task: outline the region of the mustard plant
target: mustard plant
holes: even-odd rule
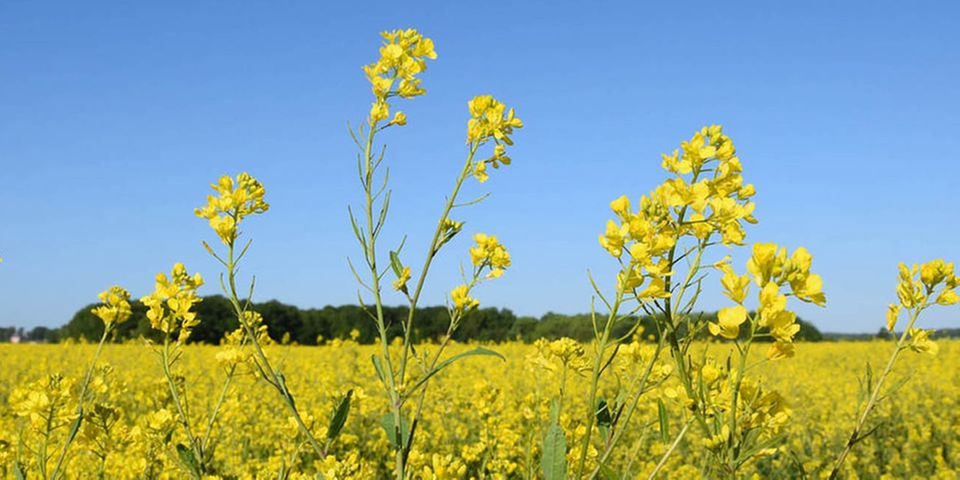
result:
[[[381,421],[394,451],[394,473],[398,480],[408,478],[407,462],[416,434],[430,378],[457,360],[469,355],[499,355],[487,349],[479,348],[445,358],[443,354],[455,331],[469,312],[478,307],[479,301],[471,296],[475,287],[484,281],[499,277],[511,263],[509,254],[496,237],[480,234],[475,236],[476,245],[470,250],[472,270],[464,273],[464,283],[450,291],[449,328],[435,351],[414,350],[414,318],[430,267],[442,248],[461,232],[464,223],[450,217],[455,209],[479,203],[485,196],[466,202],[459,202],[461,188],[471,176],[480,182],[488,181],[490,167],[497,168],[512,163],[506,148],[513,144],[511,134],[524,125],[512,110],[490,95],[477,96],[468,103],[470,117],[467,126],[467,153],[444,205],[429,243],[419,272],[415,272],[400,259],[404,242],[389,253],[386,269],[377,244],[388,216],[391,194],[388,185],[389,170],[379,176],[386,148],[376,148],[377,135],[389,128],[407,125],[407,116],[398,110],[391,118],[391,102],[398,98],[409,99],[425,94],[419,77],[427,68],[426,62],[436,58],[433,41],[412,29],[383,32],[378,61],[363,67],[375,98],[364,123],[350,133],[358,149],[357,166],[364,197],[359,217],[350,209],[350,219],[367,271],[365,280],[351,263],[351,268],[363,290],[372,296],[372,307],[360,297],[365,311],[376,325],[381,353],[373,357],[374,366],[388,400],[389,410]],[[399,351],[394,357],[383,312],[384,294],[383,277],[392,270],[394,276],[393,287],[408,303],[407,317],[403,322]],[[419,374],[410,371],[419,366]]]
[[[238,367],[246,361],[251,361],[259,377],[275,390],[283,401],[292,420],[296,425],[305,442],[313,452],[317,459],[324,459],[344,424],[349,410],[351,392],[341,398],[331,416],[325,439],[318,439],[308,426],[288,385],[285,374],[272,364],[264,348],[270,341],[266,327],[260,314],[252,310],[251,305],[255,284],[255,277],[251,278],[249,289],[245,297],[241,297],[238,287],[238,272],[240,263],[249,250],[252,240],[240,246],[241,225],[248,216],[265,213],[270,207],[265,201],[265,187],[257,180],[245,172],[235,177],[223,176],[212,186],[217,195],[209,195],[207,204],[194,212],[198,217],[206,219],[226,249],[226,253],[220,256],[205,240],[201,245],[226,269],[220,276],[221,289],[232,305],[239,324],[239,329],[227,336],[228,347],[218,354],[218,360],[227,367],[228,379],[234,375]],[[243,350],[246,344],[252,345],[253,355],[246,355]],[[217,402],[218,408],[224,400],[225,388]]]
[[[955,274],[954,263],[936,259],[921,265],[914,264],[909,268],[903,263],[899,263],[899,279],[897,289],[898,302],[888,305],[886,324],[887,329],[893,336],[902,311],[908,322],[898,337],[894,336],[894,347],[882,372],[876,379],[868,362],[862,383],[863,390],[858,407],[857,422],[835,462],[830,474],[831,479],[838,478],[846,459],[852,448],[875,432],[878,426],[866,431],[867,420],[878,404],[895,393],[908,379],[904,379],[884,391],[885,382],[892,373],[895,365],[901,354],[908,350],[935,356],[940,348],[931,338],[933,331],[920,329],[915,326],[922,312],[933,306],[951,306],[960,302],[956,289],[960,283],[960,278]]]
[[[206,434],[201,432],[192,415],[186,385],[186,376],[179,370],[178,365],[191,332],[201,322],[193,308],[202,300],[197,294],[197,289],[205,282],[199,273],[190,275],[182,263],[175,263],[169,276],[163,272],[156,274],[154,291],[141,299],[147,310],[147,314],[151,327],[162,334],[162,344],[155,347],[172,405],[188,444],[177,444],[175,448],[183,468],[194,478],[200,479],[207,474],[213,473],[209,433],[218,413],[218,408],[209,413],[210,423]],[[233,376],[229,374],[224,381],[224,391],[228,388]]]
[[[591,284],[606,310],[604,317],[593,312],[594,339],[590,353],[591,372],[584,433],[574,450],[576,462],[571,473],[577,478],[607,476],[618,472],[607,462],[636,409],[637,401],[657,384],[654,373],[661,354],[667,351],[673,364],[672,373],[683,389],[667,388],[668,398],[683,403],[681,427],[650,476],[656,476],[692,425],[696,424],[711,442],[713,463],[703,474],[735,476],[738,468],[758,454],[767,443],[758,426],[739,420],[760,410],[773,414],[780,406],[774,393],[764,391],[756,382],[744,382],[748,353],[755,338],[767,335],[776,339],[770,358],[780,358],[792,355],[792,340],[798,328],[793,314],[784,311],[786,297],[779,294],[779,288],[786,284],[799,299],[823,305],[821,277],[809,273],[811,256],[801,248],[789,262],[782,257],[787,253],[771,245],[754,246],[756,262],[763,261],[762,267],[776,270],[755,278],[757,283],[776,304],[750,317],[743,305],[720,311],[720,321],[711,323],[695,310],[704,282],[712,266],[706,260],[710,248],[719,245],[730,247],[742,246],[746,237],[744,224],[757,222],[753,215],[755,188],[742,180],[743,168],[731,139],[723,133],[722,127],[715,125],[700,129],[671,154],[663,154],[661,164],[671,177],[641,199],[635,211],[627,195],[617,198],[609,206],[617,218],[608,222],[599,242],[619,262],[614,295],[607,297],[591,277]],[[620,391],[613,402],[599,397],[603,378],[630,336],[639,330],[639,313],[654,320],[656,344],[651,354],[638,365],[642,372],[633,383],[618,380]],[[706,349],[699,359],[694,359],[690,347],[707,333],[733,341],[738,354],[732,370],[733,354],[726,357],[727,368],[707,357]],[[552,419],[544,444],[544,472],[549,479],[567,477],[566,466],[553,459],[564,457],[556,449],[565,447],[559,425]],[[724,291],[741,305],[746,295],[748,277],[736,277],[736,292]],[[667,411],[662,400],[658,399],[661,435],[669,440]],[[725,259],[714,265],[725,272],[723,283],[726,288],[731,276]],[[613,339],[614,328],[628,321],[627,334]],[[594,427],[599,427],[602,442],[598,446],[592,442]],[[589,452],[596,452],[596,465],[588,466]],[[741,341],[741,328],[748,324],[748,333]],[[757,260],[757,252],[767,256]]]
[[[99,413],[96,409],[88,412],[85,408],[90,397],[89,391],[104,345],[116,327],[131,317],[130,294],[120,286],[114,286],[98,295],[102,304],[93,309],[92,313],[102,321],[104,328],[77,395],[75,412],[71,415],[66,408],[73,400],[72,393],[73,381],[58,374],[51,375],[33,384],[31,388],[16,390],[11,399],[17,415],[29,419],[29,430],[42,438],[37,447],[26,446],[34,455],[35,465],[41,478],[54,480],[62,477],[68,463],[68,454],[77,437],[85,418],[92,419],[97,417]],[[68,427],[58,454],[54,455],[50,451],[58,431]],[[18,460],[13,469],[21,475],[26,475],[25,466]],[[26,437],[21,433],[21,441]]]

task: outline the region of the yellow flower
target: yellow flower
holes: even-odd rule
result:
[[[795,348],[793,343],[781,341],[777,341],[771,345],[767,352],[768,359],[775,360],[786,358],[792,358],[795,354]]]
[[[912,350],[919,353],[926,353],[932,355],[936,355],[939,349],[938,345],[930,339],[930,335],[934,332],[927,330],[912,328],[908,332],[911,339],[909,347]]]
[[[407,124],[407,119],[405,113],[401,112],[396,112],[392,120],[391,119],[390,125],[394,125],[403,126]]]
[[[920,271],[920,276],[921,280],[926,287],[931,290],[945,280],[951,278],[953,275],[954,266],[952,262],[948,263],[941,259],[935,259],[921,266]]]
[[[959,300],[960,302],[960,298],[954,289],[943,289],[936,299],[936,303],[943,306],[949,306],[958,303]]]
[[[470,249],[471,261],[473,265],[479,269],[488,268],[491,270],[486,278],[497,278],[501,276],[506,268],[511,267],[511,258],[509,253],[496,237],[482,233],[477,233],[474,237],[476,244]]]
[[[118,286],[114,286],[99,294],[99,298],[103,305],[97,307],[92,310],[92,313],[102,320],[105,326],[108,330],[113,326],[124,322],[129,319],[132,313],[129,301],[130,297],[129,292]]]
[[[147,317],[150,321],[153,328],[165,333],[172,333],[179,329],[181,333],[180,341],[185,341],[193,327],[199,324],[195,313],[191,308],[202,300],[195,291],[203,284],[203,279],[199,274],[189,275],[182,263],[176,263],[169,278],[163,272],[156,275],[155,291],[141,299],[147,309]]]
[[[507,109],[505,105],[488,94],[475,97],[469,101],[468,106],[471,118],[468,122],[467,135],[468,143],[483,142],[492,139],[498,143],[503,143],[507,145],[514,145],[510,137],[515,129],[523,128],[523,122],[515,116],[514,108]]]
[[[463,312],[470,310],[479,306],[479,301],[476,299],[469,296],[470,288],[468,285],[461,285],[452,290],[450,295],[456,309]]]
[[[265,190],[261,183],[247,173],[237,174],[236,181],[230,176],[221,176],[217,183],[210,186],[216,191],[217,196],[209,195],[205,206],[195,209],[195,213],[198,217],[207,219],[210,225],[224,244],[229,246],[234,243],[238,235],[238,225],[246,216],[264,213],[269,209],[269,205],[264,201]]]
[[[489,175],[487,173],[486,162],[482,161],[477,162],[473,170],[473,175],[476,179],[482,183],[486,182],[489,178]]]
[[[371,126],[375,125],[379,122],[385,120],[389,117],[389,105],[383,100],[379,100],[373,102],[370,111],[368,121]]]
[[[411,279],[411,270],[409,266],[404,266],[401,271],[400,275],[393,283],[393,288],[398,291],[405,291],[407,282]]]
[[[762,287],[771,280],[776,274],[777,266],[777,245],[772,243],[758,243],[753,245],[753,255],[749,260],[747,264],[747,269],[753,276],[758,286]]]
[[[612,211],[618,215],[621,219],[626,220],[629,218],[631,209],[630,201],[626,195],[624,195],[610,202],[610,207]]]
[[[406,29],[380,33],[384,41],[379,51],[380,57],[376,62],[364,66],[363,70],[371,85],[372,91],[376,99],[372,106],[367,121],[372,128],[389,117],[389,105],[386,100],[392,96],[410,98],[427,93],[421,86],[421,80],[416,76],[426,70],[426,59],[436,59],[433,41],[421,35],[416,29]],[[388,125],[405,125],[406,117],[401,113],[397,113]]]
[[[606,231],[604,235],[599,236],[599,241],[602,247],[615,257],[620,257],[623,251],[626,239],[629,232],[629,228],[626,224],[618,226],[613,220],[609,220],[606,227]]]
[[[889,304],[886,316],[887,328],[890,332],[894,331],[895,325],[896,325],[900,309],[900,306],[896,304]]]
[[[740,325],[746,321],[747,315],[747,311],[745,307],[741,305],[724,308],[719,311],[717,316],[718,318],[718,323],[709,323],[708,328],[711,334],[729,339],[736,339],[739,335]]]
[[[736,275],[729,266],[721,279],[721,283],[724,289],[723,294],[738,304],[743,304],[749,290],[750,278],[746,275]]]

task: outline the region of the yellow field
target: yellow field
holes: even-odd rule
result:
[[[292,471],[291,478],[300,478],[300,472],[322,471],[329,478],[379,478],[391,475],[391,448],[379,421],[386,402],[369,360],[375,347],[346,342],[324,347],[271,346],[268,352],[286,372],[300,409],[318,438],[322,438],[333,406],[346,389],[355,389],[352,410],[344,431],[326,461],[312,463],[310,448],[288,441],[298,434],[276,394],[251,374],[243,375],[227,392],[224,410],[211,435],[215,440],[214,467],[225,478],[277,478],[279,471]],[[458,363],[441,373],[425,409],[409,465],[417,478],[536,478],[540,475],[539,450],[551,398],[558,394],[558,373],[535,361],[537,347],[515,343],[489,346],[506,356],[505,362],[493,357],[474,357]],[[932,356],[909,353],[897,365],[893,381],[909,373],[910,382],[879,407],[874,421],[885,421],[873,436],[856,447],[845,465],[849,478],[958,478],[960,458],[960,341],[939,341],[940,354]],[[823,475],[849,433],[858,399],[858,378],[867,360],[878,366],[888,357],[892,342],[800,344],[795,359],[762,363],[753,374],[765,379],[787,399],[791,411],[783,447],[744,469],[763,478],[794,478],[806,473],[815,478]],[[142,478],[152,469],[161,478],[182,478],[174,445],[183,442],[182,429],[172,427],[176,417],[162,414],[173,409],[156,354],[147,345],[107,345],[100,362],[112,368],[104,378],[99,373],[92,384],[96,402],[115,407],[120,416],[107,441],[87,421],[69,458],[69,478],[88,478],[101,467],[94,450],[105,451],[104,474],[107,478]],[[32,443],[26,419],[15,416],[16,390],[57,371],[79,384],[94,347],[89,345],[0,345],[0,465],[11,465],[17,453],[19,431]],[[645,396],[613,464],[633,478],[646,478],[679,428],[675,424],[666,443],[662,440],[657,419],[657,399],[664,400],[674,419],[684,418],[679,404],[672,399],[672,377]],[[188,346],[183,361],[191,416],[202,418],[218,396],[224,374],[215,357],[220,347]],[[704,450],[700,433],[692,428],[663,468],[669,478],[699,477]],[[582,436],[587,382],[575,375],[569,377],[565,399],[564,430]],[[635,374],[630,355],[619,355],[614,374],[604,378],[608,396],[618,378]],[[63,428],[47,442],[55,451],[67,429]],[[725,355],[727,346],[712,344],[710,352]],[[0,467],[5,478],[14,476],[10,467]],[[575,447],[568,453],[571,463],[578,453]],[[171,438],[163,438],[165,430],[174,432]]]

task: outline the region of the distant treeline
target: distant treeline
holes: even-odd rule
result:
[[[272,338],[277,341],[286,340],[304,345],[314,345],[328,340],[349,338],[352,330],[359,332],[358,342],[372,344],[377,335],[374,323],[358,305],[330,306],[317,309],[302,309],[273,300],[254,304],[253,308],[262,315]],[[540,338],[553,339],[567,336],[585,342],[593,338],[590,314],[570,314],[547,313],[539,318],[516,315],[508,309],[485,308],[471,312],[455,334],[455,340],[499,342],[518,339],[529,343]],[[8,341],[15,333],[22,341],[53,342],[68,339],[98,340],[102,332],[102,322],[89,311],[96,305],[89,305],[79,310],[67,324],[57,329],[38,327],[28,331],[0,327],[0,342]],[[236,329],[238,325],[230,302],[222,296],[208,296],[195,308],[201,321],[189,341],[215,344],[220,342],[226,332]],[[438,339],[446,332],[448,313],[444,306],[418,308],[414,322],[416,335],[420,340]],[[143,303],[135,300],[132,304],[133,317],[116,330],[117,341],[139,338],[158,339],[158,333],[151,328]],[[385,307],[384,313],[391,338],[401,334],[401,322],[405,320],[408,311],[407,307]],[[823,334],[809,322],[798,320],[801,328],[796,338],[802,341],[816,341],[841,339],[833,334]],[[640,322],[644,337],[655,339],[658,332],[651,318],[641,316]],[[614,332],[617,336],[627,334],[635,321],[622,321]],[[938,331],[939,336],[957,336],[959,331]],[[849,339],[873,338],[880,335],[863,334]],[[705,320],[715,320],[715,313],[703,313]]]

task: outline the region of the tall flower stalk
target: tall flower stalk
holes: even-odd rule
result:
[[[84,409],[89,388],[96,366],[104,345],[116,327],[129,319],[132,313],[129,301],[131,295],[126,290],[118,286],[114,286],[99,294],[99,298],[102,304],[92,310],[93,314],[102,320],[104,329],[84,378],[77,401],[76,419],[64,442],[59,455],[49,478],[53,480],[60,478],[66,465],[66,458],[72,444],[73,444],[86,413]]]
[[[459,204],[461,189],[471,175],[482,183],[489,178],[488,166],[498,168],[511,162],[505,148],[513,143],[509,135],[523,124],[505,105],[489,95],[476,97],[468,103],[471,117],[467,127],[467,153],[444,205],[425,253],[422,268],[415,274],[401,259],[403,244],[390,252],[386,268],[381,260],[377,244],[389,213],[391,192],[388,188],[388,173],[381,178],[378,173],[384,159],[385,148],[376,148],[376,135],[388,128],[406,125],[408,117],[402,112],[390,113],[392,99],[417,97],[425,93],[418,76],[426,70],[426,61],[436,59],[433,41],[413,29],[384,32],[379,60],[363,68],[375,97],[366,121],[351,134],[359,150],[357,166],[364,197],[360,218],[350,209],[350,220],[362,253],[367,272],[363,276],[350,264],[359,284],[372,298],[372,306],[364,309],[376,325],[380,353],[373,358],[374,365],[388,401],[390,410],[381,420],[394,451],[395,477],[401,479],[408,477],[407,462],[421,415],[429,378],[464,355],[496,355],[492,351],[480,348],[442,360],[442,355],[463,317],[479,304],[470,295],[470,291],[483,280],[498,277],[509,264],[509,256],[495,237],[477,236],[478,248],[496,250],[495,254],[488,256],[472,254],[473,272],[462,285],[452,290],[449,327],[436,351],[429,354],[425,352],[414,362],[414,321],[428,273],[436,256],[462,229],[463,223],[450,218],[453,210],[482,201],[484,197]],[[408,305],[407,317],[402,324],[402,343],[396,357],[392,354],[389,335],[383,312],[384,297],[383,278],[391,269],[396,277],[392,287],[405,297]],[[479,159],[480,151],[488,144],[494,144],[490,157]],[[411,398],[416,398],[416,406],[409,416],[405,408]],[[410,373],[414,363],[422,367],[417,378]]]
[[[211,185],[217,195],[209,195],[207,204],[195,211],[197,217],[206,218],[226,249],[225,255],[219,255],[208,243],[203,242],[204,248],[225,268],[220,277],[221,289],[231,303],[242,333],[238,342],[240,349],[248,342],[252,347],[253,354],[250,358],[260,377],[277,392],[300,433],[318,459],[325,458],[334,439],[344,424],[337,419],[338,428],[328,428],[327,439],[324,443],[316,437],[306,423],[283,372],[273,366],[264,348],[269,339],[261,315],[251,309],[251,305],[255,282],[253,278],[246,296],[242,297],[238,288],[238,269],[251,244],[249,239],[241,248],[237,242],[241,234],[240,226],[247,216],[263,214],[270,208],[264,199],[266,190],[258,180],[246,173],[241,173],[234,178],[223,175],[216,184]],[[236,369],[238,361],[245,357],[235,351],[227,361],[230,373]],[[337,409],[345,415],[349,402],[340,405]],[[222,394],[216,405],[222,404],[223,398]]]
[[[893,335],[902,311],[906,314],[907,324],[895,341],[893,350],[880,376],[874,379],[869,365],[865,375],[866,401],[859,410],[856,423],[849,437],[835,462],[830,474],[831,479],[838,478],[847,457],[853,447],[871,435],[874,430],[864,431],[868,418],[880,401],[893,394],[896,387],[885,392],[883,388],[901,354],[908,350],[936,355],[939,349],[937,344],[930,339],[932,331],[919,329],[915,325],[923,311],[935,305],[950,306],[960,302],[960,296],[955,292],[960,283],[960,278],[955,274],[954,263],[937,259],[921,265],[914,264],[910,269],[903,262],[899,266],[899,280],[897,289],[898,303],[889,305],[887,313],[887,329]]]

